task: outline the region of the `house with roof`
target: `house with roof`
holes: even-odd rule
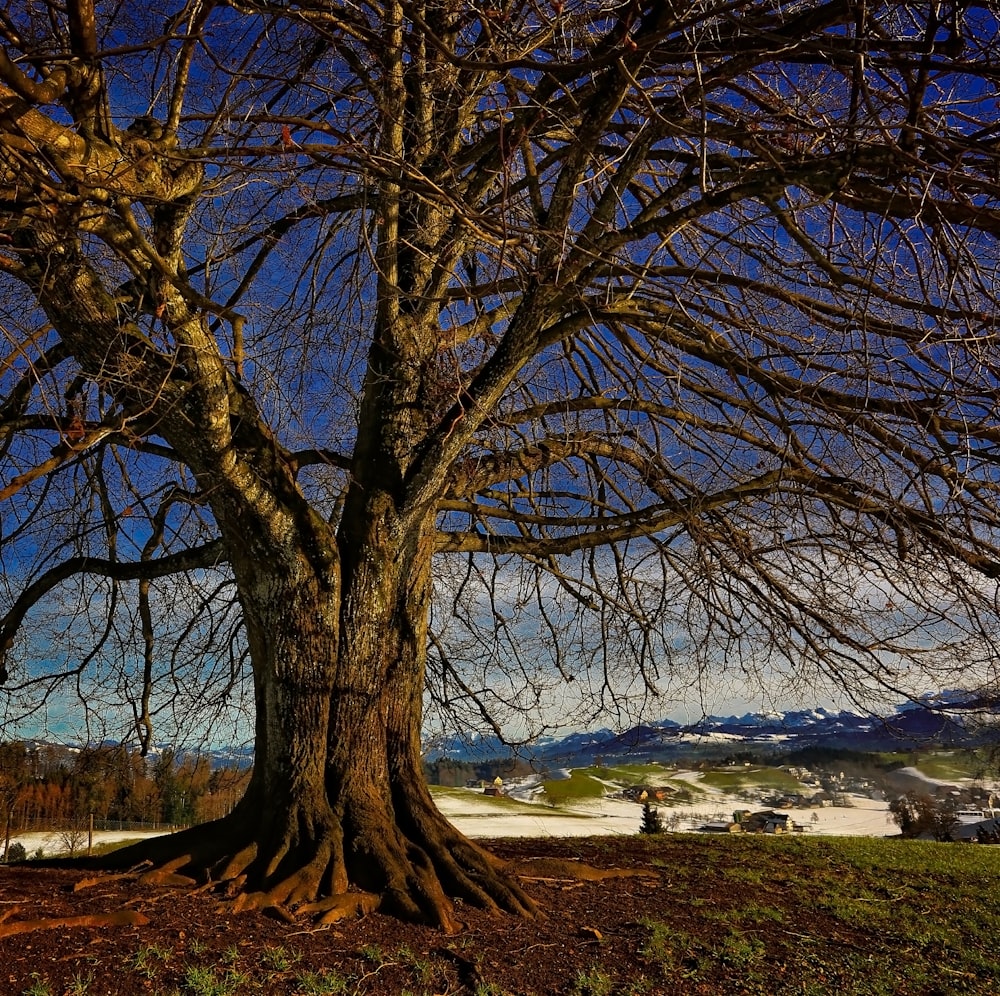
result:
[[[745,815],[740,822],[743,832],[753,833],[783,834],[792,832],[795,828],[795,824],[789,814],[776,812],[771,809]]]
[[[951,832],[952,839],[957,842],[976,843],[1000,843],[1000,818],[986,818],[978,821],[962,822],[957,824]]]

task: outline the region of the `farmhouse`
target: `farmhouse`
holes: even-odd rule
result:
[[[743,816],[737,821],[744,833],[759,833],[778,834],[791,833],[795,828],[795,823],[788,814],[779,813],[769,809],[762,812],[734,814]]]

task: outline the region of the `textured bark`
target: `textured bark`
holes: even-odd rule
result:
[[[422,417],[415,403],[422,387],[418,376],[382,377],[370,380],[362,415],[367,430],[355,458],[355,478],[338,532],[308,506],[294,478],[293,465],[219,358],[203,347],[200,321],[176,301],[174,318],[187,340],[184,377],[179,386],[138,334],[119,323],[100,281],[75,244],[43,229],[25,236],[26,247],[37,259],[37,295],[95,377],[111,380],[136,407],[163,407],[160,431],[195,474],[215,517],[240,598],[253,668],[256,714],[254,771],[246,796],[226,819],[120,852],[103,863],[120,867],[151,859],[160,877],[178,875],[228,889],[242,906],[282,906],[316,902],[358,890],[394,914],[455,929],[451,898],[523,914],[532,913],[532,903],[485,852],[458,834],[437,811],[424,782],[420,757],[421,712],[433,551],[433,513],[398,508],[398,496]],[[432,329],[414,327],[390,317],[380,338],[429,356],[435,348]]]
[[[404,918],[455,930],[454,897],[490,909],[532,916],[534,904],[495,859],[452,827],[436,808],[425,783],[420,756],[420,722],[430,584],[431,537],[429,531],[415,540],[374,549],[372,533],[345,547],[348,578],[342,599],[336,575],[316,578],[302,549],[293,560],[256,558],[235,562],[253,656],[257,695],[255,770],[245,797],[229,817],[172,836],[133,846],[100,861],[104,866],[127,867],[141,860],[153,861],[159,876],[188,876],[192,881],[211,883],[236,896],[238,908],[306,905],[330,920],[353,908],[376,906]]]

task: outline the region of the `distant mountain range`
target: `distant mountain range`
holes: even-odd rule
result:
[[[863,752],[907,750],[926,746],[961,747],[1000,744],[1000,701],[955,690],[936,693],[900,706],[887,718],[819,707],[778,713],[751,713],[728,717],[710,716],[688,726],[668,719],[637,725],[619,733],[606,729],[571,733],[561,738],[544,737],[516,751],[496,737],[469,733],[429,738],[424,745],[424,759],[430,763],[444,759],[475,763],[507,759],[514,755],[553,766],[584,767],[596,762],[622,763],[697,757],[708,759],[749,752],[757,756],[788,754],[809,748]],[[173,751],[178,761],[190,754],[207,758],[212,768],[247,768],[253,764],[253,746],[187,750],[160,743],[150,751],[149,764],[166,751]],[[33,739],[28,746],[75,754],[82,748]]]
[[[710,716],[687,726],[668,719],[636,726],[619,733],[605,729],[571,734],[561,738],[543,738],[516,753],[544,762],[571,767],[588,766],[598,759],[608,762],[664,760],[693,755],[711,757],[750,751],[756,754],[784,754],[808,748],[847,750],[862,752],[907,750],[920,746],[975,746],[1000,740],[1000,704],[962,691],[945,691],[898,707],[891,716],[882,717],[822,708],[774,713],[755,713],[726,717]],[[431,762],[443,759],[477,762],[508,757],[514,752],[495,736],[461,735],[436,737],[425,745],[425,758]]]

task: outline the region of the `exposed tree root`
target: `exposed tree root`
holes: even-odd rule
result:
[[[637,877],[657,880],[662,877],[656,870],[634,869],[598,869],[575,860],[548,858],[529,858],[511,863],[508,867],[512,873],[525,880],[566,881],[601,881],[614,878]]]
[[[432,807],[417,797],[394,809],[368,805],[358,818],[353,810],[294,818],[283,813],[278,819],[243,807],[224,820],[137,844],[91,862],[98,866],[128,868],[144,884],[218,891],[231,902],[231,910],[260,910],[289,922],[296,916],[309,916],[324,924],[378,910],[410,921],[428,923],[452,934],[462,928],[452,901],[457,898],[484,909],[528,918],[541,915],[518,881],[585,882],[624,877],[660,878],[656,870],[594,868],[577,861],[543,858],[506,864],[460,834]],[[407,819],[397,819],[401,809]]]
[[[301,906],[299,912],[315,914],[317,924],[328,925],[352,917],[365,915],[378,909],[381,902],[381,897],[373,893],[358,892],[343,894]]]
[[[266,816],[250,819],[247,806],[225,819],[167,836],[142,842],[86,863],[93,867],[129,869],[144,884],[217,891],[230,900],[232,910],[261,910],[284,919],[307,914],[324,924],[378,910],[409,920],[431,924],[451,934],[462,928],[451,901],[456,898],[488,910],[528,917],[539,915],[536,906],[504,863],[461,835],[436,812],[411,811],[403,829],[392,814],[364,812],[364,820],[340,813],[340,818],[266,820]]]
[[[0,938],[47,929],[119,926],[145,926],[149,921],[144,915],[134,910],[121,910],[113,913],[29,920],[8,920],[0,924]]]

